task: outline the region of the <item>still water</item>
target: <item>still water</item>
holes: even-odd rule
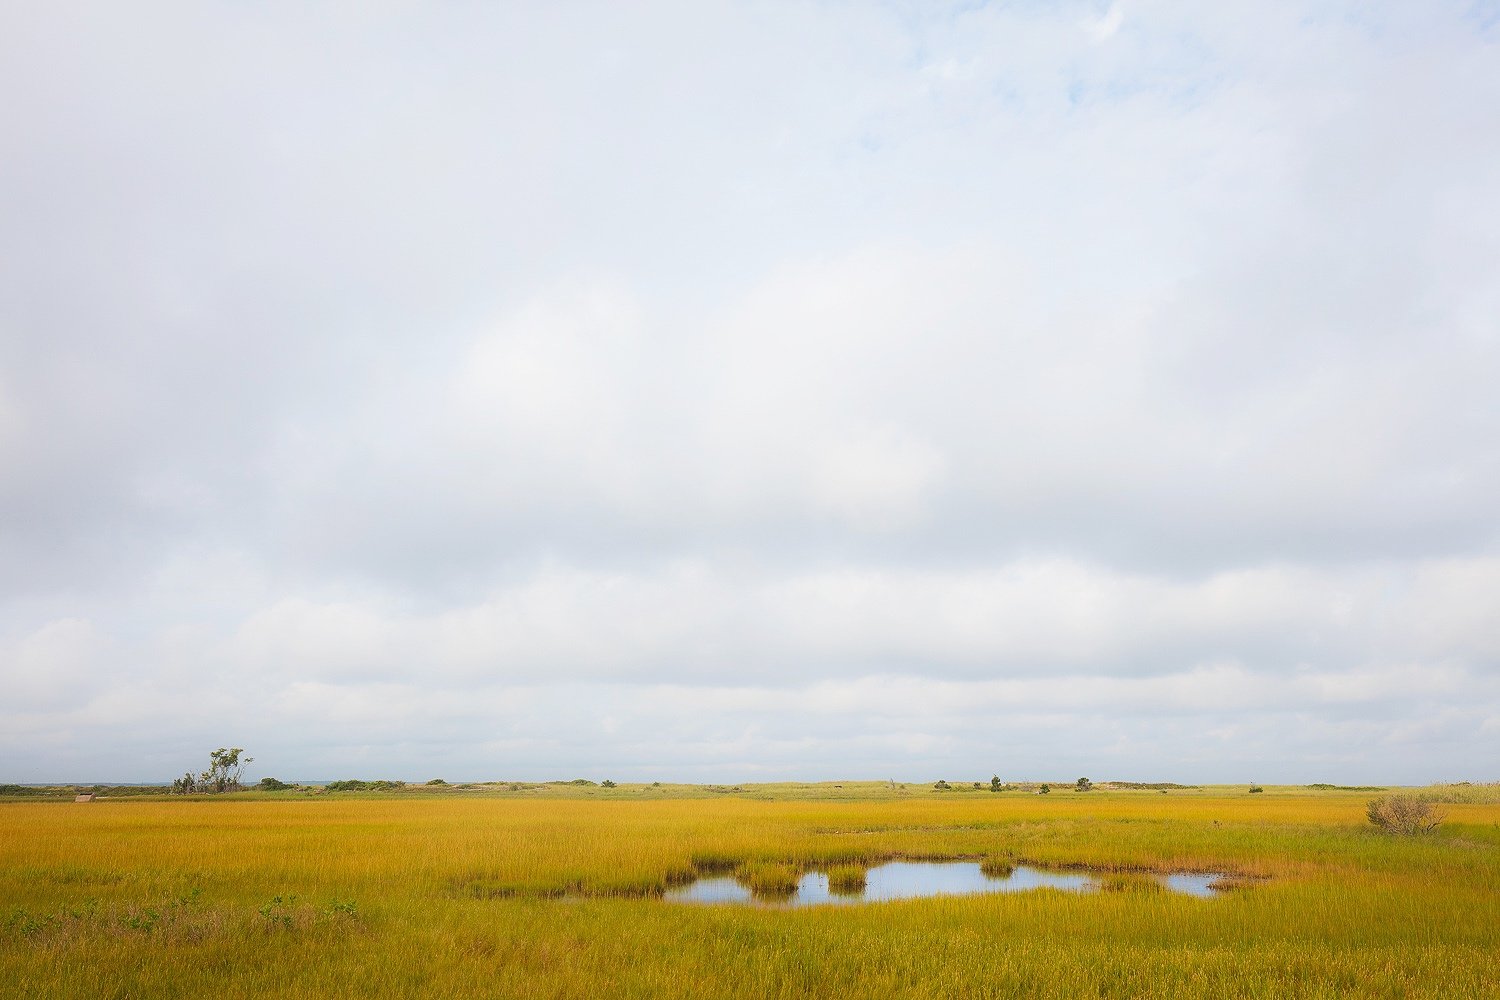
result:
[[[1052,872],[1027,866],[1016,866],[1008,875],[986,876],[977,862],[891,862],[869,868],[864,890],[846,894],[831,892],[826,873],[814,871],[802,875],[797,891],[788,899],[760,900],[732,877],[707,877],[666,891],[665,900],[700,903],[733,903],[770,902],[786,906],[848,904],[929,897],[1029,891],[1044,888],[1073,892],[1099,891],[1100,883],[1093,875]],[[1201,897],[1218,895],[1211,885],[1219,876],[1214,874],[1172,874],[1163,876],[1147,875],[1140,877],[1154,880],[1171,892]]]

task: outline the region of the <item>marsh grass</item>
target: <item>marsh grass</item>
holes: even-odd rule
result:
[[[1014,873],[1015,867],[1009,858],[995,857],[986,857],[980,861],[980,870],[987,878],[998,879],[1008,878]]]
[[[765,861],[755,861],[742,864],[736,870],[734,876],[737,881],[751,891],[755,898],[772,901],[786,900],[795,894],[799,886],[802,874],[798,867],[789,864]]]
[[[1167,888],[1159,879],[1141,873],[1113,872],[1102,875],[1098,879],[1099,889],[1104,892],[1115,893],[1127,893],[1151,895],[1165,893]]]
[[[835,895],[849,896],[861,894],[867,886],[868,871],[865,866],[856,864],[841,864],[831,866],[826,870],[829,892]]]
[[[543,799],[500,792],[302,796],[252,793],[216,801],[17,802],[0,805],[0,991],[20,997],[284,998],[501,996],[522,998],[985,997],[1449,998],[1494,996],[1493,956],[1500,951],[1500,805],[1456,801],[1442,830],[1425,837],[1384,837],[1366,824],[1364,793],[1294,790],[1094,791],[1085,796],[920,795],[824,800],[801,788],[788,801],[729,796],[642,799],[625,786]],[[671,906],[650,897],[705,870],[755,870],[757,881],[899,857],[1000,858],[1042,866],[1086,866],[1101,872],[1223,871],[1246,889],[1209,901],[1146,892],[996,894],[802,910]]]

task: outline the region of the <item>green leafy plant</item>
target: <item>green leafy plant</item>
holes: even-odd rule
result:
[[[298,897],[294,895],[285,896],[277,895],[257,910],[268,929],[291,930],[294,925],[294,908]]]

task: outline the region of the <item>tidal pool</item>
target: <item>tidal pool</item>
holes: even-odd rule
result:
[[[731,876],[702,877],[691,883],[668,889],[663,898],[672,901],[715,904],[732,903],[754,903],[796,907],[801,906],[849,904],[928,897],[1028,891],[1043,888],[1082,893],[1101,890],[1101,880],[1090,874],[1053,872],[1029,866],[1016,866],[1007,875],[986,876],[978,862],[896,862],[869,867],[864,889],[851,892],[831,891],[826,873],[813,870],[802,875],[795,893],[788,897],[759,897]],[[1158,885],[1166,891],[1209,898],[1218,894],[1212,885],[1218,874],[1182,874],[1130,876]]]

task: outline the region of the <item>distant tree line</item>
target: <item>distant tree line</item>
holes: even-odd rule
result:
[[[369,781],[354,779],[329,782],[325,787],[329,791],[381,791],[398,790],[405,787],[405,783],[400,781],[386,780],[377,780]]]

